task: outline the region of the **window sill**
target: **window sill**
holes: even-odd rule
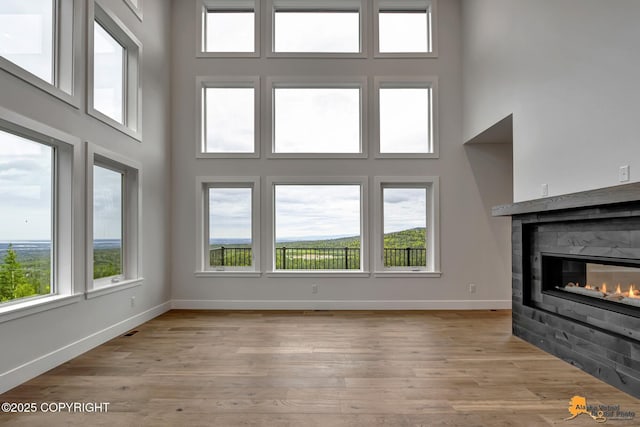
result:
[[[267,52],[266,57],[269,58],[290,58],[288,59],[297,58],[333,58],[356,59],[367,59],[367,53],[365,52],[304,52]]]
[[[195,271],[193,276],[200,277],[254,277],[256,278],[261,276],[261,272],[249,271],[244,271],[238,270],[234,271],[232,270],[220,271],[209,270],[205,271]]]
[[[391,277],[406,278],[438,278],[442,276],[442,273],[438,271],[428,271],[420,270],[416,271],[402,270],[388,270],[384,271],[374,271],[374,277],[383,277],[387,278]]]
[[[436,153],[377,153],[375,156],[376,159],[438,159],[440,154]]]
[[[128,289],[139,286],[141,286],[144,280],[143,278],[139,278],[133,279],[124,280],[115,284],[107,285],[102,287],[91,289],[86,292],[86,299],[91,299],[99,297],[116,292],[122,291]]]
[[[291,270],[289,271],[272,271],[265,273],[266,277],[275,278],[294,277],[336,277],[340,278],[345,277],[370,277],[370,273],[367,271],[353,271],[351,272],[346,270],[332,271],[304,270]]]
[[[197,58],[259,58],[261,53],[257,52],[207,52],[199,50],[195,53]]]
[[[46,296],[32,299],[22,302],[9,304],[5,307],[0,307],[0,323],[6,322],[20,318],[36,314],[41,312],[58,308],[79,302],[82,298],[82,294],[76,294],[74,295],[60,295]]]
[[[413,58],[417,59],[428,58],[437,58],[438,56],[437,52],[377,52],[374,54],[374,58],[404,58],[409,59]]]
[[[269,159],[365,159],[368,157],[366,153],[271,153],[266,157]]]
[[[0,68],[34,87],[43,91],[55,97],[73,107],[76,109],[80,109],[80,100],[78,96],[74,96],[51,84],[46,81],[41,79],[28,71],[18,66],[12,62],[0,56]]]
[[[218,153],[206,152],[198,151],[196,155],[196,159],[222,159],[220,158],[228,159],[239,158],[237,159],[246,158],[250,158],[254,159],[260,157],[260,154],[256,152],[248,153]]]
[[[123,133],[139,142],[143,141],[142,140],[142,135],[140,131],[137,131],[121,123],[98,111],[91,107],[88,107],[87,111],[88,115],[105,124]]]

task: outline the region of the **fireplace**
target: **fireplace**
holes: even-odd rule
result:
[[[541,253],[542,275],[542,292],[548,294],[636,317],[640,317],[640,290],[638,286],[640,282],[640,260],[634,260],[603,257],[583,256]]]
[[[496,207],[493,211],[494,216],[510,215],[512,219],[512,300],[513,334],[523,339],[640,399],[640,182],[616,187]]]

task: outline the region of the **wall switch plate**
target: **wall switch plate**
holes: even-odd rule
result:
[[[619,171],[619,182],[625,182],[629,181],[630,177],[629,176],[629,165],[623,165],[625,166],[620,166]]]
[[[542,184],[541,189],[541,195],[544,197],[548,196],[548,184]]]
[[[317,284],[313,284],[312,287],[312,292],[313,294],[317,294],[318,292],[318,286]]]

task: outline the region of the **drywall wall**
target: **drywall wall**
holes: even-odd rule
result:
[[[640,95],[637,77],[640,72],[640,58],[637,54],[640,29],[636,21],[640,13],[640,3],[634,0],[543,0],[462,0],[464,110],[464,141],[469,140],[506,116],[513,113],[514,201],[522,201],[541,197],[541,185],[548,184],[549,196],[617,185],[619,166],[630,165],[630,181],[640,181],[640,106],[636,101]]]
[[[462,143],[462,74],[460,24],[460,1],[444,0],[438,3],[439,57],[407,60],[373,59],[371,55],[366,59],[266,58],[264,50],[268,15],[262,15],[262,54],[260,58],[196,58],[196,2],[192,0],[175,0],[172,5],[172,26],[178,30],[173,35],[172,92],[172,194],[172,295],[174,307],[187,308],[487,308],[510,307],[510,227],[509,220],[492,218],[489,211],[493,205],[511,202],[511,152],[508,144],[465,147]],[[318,76],[365,76],[372,91],[374,76],[438,76],[440,159],[375,159],[371,148],[367,159],[222,159],[196,159],[197,76],[260,76],[263,82],[270,76],[286,76],[300,74]],[[264,273],[270,261],[264,258],[270,241],[266,231],[270,220],[267,207],[268,193],[265,183],[268,176],[367,176],[372,190],[374,176],[440,176],[440,231],[441,277],[398,278],[376,277],[372,274],[362,277],[274,277]],[[196,176],[235,176],[239,175],[262,177],[262,194],[260,226],[262,231],[262,260],[260,277],[196,277]],[[368,51],[373,51],[371,20],[367,20]],[[263,122],[261,139],[263,144],[271,143]],[[468,293],[469,283],[477,284],[477,293]],[[318,294],[312,294],[312,284],[318,284]],[[261,99],[264,107],[267,97],[263,88]],[[369,96],[368,112],[374,110]],[[369,214],[373,213],[371,196]]]
[[[83,212],[76,212],[74,272],[76,292],[80,292],[80,298],[72,304],[0,323],[0,393],[73,357],[167,310],[170,296],[169,278],[169,235],[168,230],[170,206],[169,141],[169,108],[170,36],[169,1],[144,1],[144,18],[141,23],[123,1],[113,1],[106,4],[144,45],[141,73],[142,85],[143,142],[139,142],[87,115],[84,87],[85,71],[76,77],[83,80],[81,108],[77,109],[5,72],[0,70],[0,105],[21,115],[79,138],[99,145],[142,164],[142,220],[141,224],[143,285],[90,299],[84,299],[84,251]],[[83,18],[81,34],[86,34],[86,23]],[[83,40],[83,56],[79,59],[84,63],[86,45]],[[135,306],[131,305],[131,297],[135,297]],[[84,170],[84,164],[74,166]]]

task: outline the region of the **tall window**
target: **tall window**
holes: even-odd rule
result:
[[[142,279],[139,256],[140,179],[140,166],[131,160],[91,143],[87,143],[88,161],[87,181],[90,185],[87,200],[87,229],[88,233],[87,252],[87,280],[89,284],[89,296],[96,296],[124,286],[133,286],[141,283]]]
[[[376,81],[379,134],[379,157],[408,157],[406,155],[426,157],[437,157],[436,123],[434,105],[436,77],[425,77],[420,79],[412,78],[399,78],[377,77]]]
[[[122,280],[123,266],[123,222],[123,173],[103,166],[94,165],[93,172],[93,279],[110,278],[113,283]]]
[[[273,186],[274,237],[273,266],[274,271],[305,270],[362,270],[365,264],[362,250],[364,241],[363,206],[363,192],[364,184],[347,181],[343,183],[323,183],[319,180],[313,183],[279,183],[277,179]]]
[[[438,177],[376,177],[376,208],[379,213],[377,217],[376,272],[439,273],[438,195]]]
[[[377,45],[378,43],[377,55],[420,55],[424,56],[434,51],[433,47],[432,0],[412,0],[399,2],[394,0],[378,0],[378,19],[377,24],[378,36]]]
[[[319,1],[273,0],[273,45],[272,49],[274,53],[289,54],[357,54],[362,52],[363,43],[361,39],[361,1],[349,0],[333,2]]]
[[[199,7],[202,12],[201,27],[200,56],[257,56],[259,52],[259,1],[253,0],[200,0]]]
[[[72,0],[1,0],[0,5],[0,67],[33,85],[73,105],[78,105],[79,80],[73,78],[79,71],[79,62],[74,60],[74,50],[79,38],[73,35],[78,32],[78,23],[75,18],[79,16],[79,2]]]
[[[197,180],[198,192],[202,194],[198,211],[201,217],[198,221],[199,234],[202,238],[200,261],[197,266],[198,274],[241,274],[246,273],[253,274],[260,269],[259,262],[260,237],[259,226],[259,177],[244,177],[240,178],[228,177],[199,177]]]
[[[0,205],[0,303],[40,295],[46,295],[53,292],[55,286],[52,273],[52,262],[55,249],[52,226],[54,222],[53,195],[54,174],[53,170],[55,151],[53,147],[0,130],[0,197],[2,201]]]
[[[113,13],[103,8],[98,0],[89,0],[89,13],[88,64],[88,113],[107,124],[137,139],[141,139],[141,94],[139,72],[142,46],[136,38]]]
[[[259,102],[259,77],[222,77],[216,78],[200,77],[202,111],[200,115],[200,137],[198,153],[198,157],[254,157],[258,156],[259,122],[258,110]]]
[[[124,78],[125,48],[112,36],[103,27],[98,21],[94,26],[94,108],[100,112],[120,123],[123,123],[125,105],[123,100],[125,84]]]
[[[299,154],[315,155],[322,154],[323,156],[364,154],[363,131],[365,127],[365,111],[362,107],[363,103],[365,81],[329,83],[296,83],[282,82],[271,79],[273,115],[272,120],[273,154]]]

